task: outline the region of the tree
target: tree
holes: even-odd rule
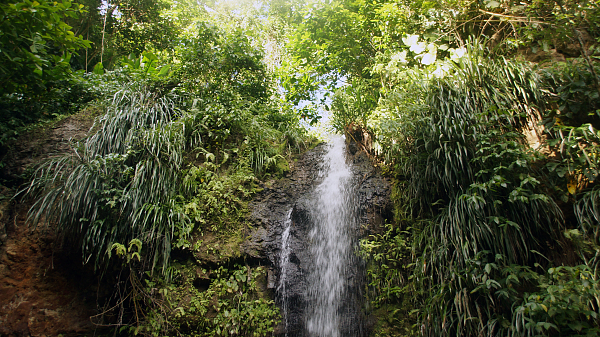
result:
[[[75,36],[69,25],[64,22],[65,18],[77,18],[83,7],[69,0],[65,0],[61,2],[41,0],[37,1],[25,0],[24,1],[0,4],[0,95],[8,94],[17,92],[24,93],[38,92],[45,89],[49,82],[64,79],[72,72],[69,63],[72,55],[79,49],[89,47],[89,43],[80,36]]]
[[[154,49],[168,51],[172,50],[177,40],[178,33],[176,25],[177,17],[174,17],[171,11],[175,6],[166,1],[132,0],[113,1],[91,0],[80,0],[87,12],[79,19],[73,19],[69,21],[74,27],[77,34],[81,34],[93,44],[86,54],[78,56],[72,63],[75,67],[89,71],[99,62],[103,62],[104,68],[111,69],[117,60],[122,56],[127,56],[133,53],[139,56],[142,52]]]

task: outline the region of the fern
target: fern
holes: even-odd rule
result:
[[[29,211],[29,219],[36,225],[41,221],[56,223],[60,232],[71,238],[80,238],[84,262],[93,259],[96,267],[107,265],[107,252],[114,243],[128,242],[137,238],[143,241],[143,246],[147,247],[145,263],[149,263],[152,269],[158,264],[164,269],[168,263],[172,242],[176,234],[189,233],[192,225],[176,200],[181,185],[178,172],[182,167],[185,150],[197,145],[198,138],[191,137],[189,129],[194,127],[193,119],[177,111],[174,97],[157,97],[149,92],[147,88],[134,83],[116,93],[108,105],[105,114],[97,118],[92,135],[80,144],[75,145],[73,153],[53,158],[38,167],[31,182],[25,191],[28,196],[38,198]]]
[[[561,222],[562,214],[555,202],[544,193],[532,164],[536,159],[535,154],[528,151],[524,138],[519,131],[524,125],[537,118],[537,108],[541,101],[538,76],[526,64],[505,60],[489,60],[484,57],[483,46],[474,43],[465,58],[449,63],[449,76],[438,78],[422,72],[412,71],[403,80],[407,85],[388,96],[374,116],[394,116],[380,119],[377,125],[380,145],[391,150],[382,155],[397,168],[398,177],[405,177],[405,193],[413,217],[434,220],[422,222],[424,226],[416,231],[414,250],[419,252],[413,273],[413,287],[425,294],[419,314],[423,334],[427,336],[495,336],[504,330],[508,318],[501,318],[502,309],[510,311],[510,295],[499,295],[506,282],[499,270],[510,265],[530,265],[540,259],[533,251],[542,249],[542,239],[550,239],[552,230]]]

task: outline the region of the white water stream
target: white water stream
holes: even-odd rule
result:
[[[309,234],[311,255],[314,259],[314,263],[309,270],[307,295],[306,326],[308,336],[315,337],[341,337],[341,327],[356,324],[352,322],[344,322],[350,318],[344,315],[343,310],[344,301],[348,296],[349,270],[355,267],[352,262],[353,256],[352,236],[355,230],[356,216],[351,187],[352,171],[346,163],[345,152],[345,140],[341,137],[333,137],[328,144],[329,148],[324,160],[324,180],[316,189],[313,196],[314,204],[311,215],[313,226]]]
[[[286,331],[285,336],[288,336],[287,332],[288,326],[288,293],[286,288],[287,276],[289,264],[289,257],[291,251],[289,241],[290,231],[292,223],[291,214],[294,209],[290,209],[287,214],[286,219],[284,223],[284,230],[282,234],[281,242],[280,263],[280,276],[279,283],[277,289],[277,293],[281,294],[282,300],[282,309],[283,323]]]

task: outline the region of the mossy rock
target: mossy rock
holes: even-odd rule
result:
[[[281,158],[277,160],[276,171],[277,169],[277,175],[281,176],[285,176],[286,174],[290,172],[290,166],[288,161],[284,158]]]
[[[227,235],[215,235],[212,233],[208,232],[203,235],[194,238],[194,255],[196,259],[200,264],[207,263],[214,263],[221,264],[231,260],[241,257],[240,246],[243,240],[240,230]]]

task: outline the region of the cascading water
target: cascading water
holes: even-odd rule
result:
[[[351,289],[357,286],[352,276],[356,270],[359,262],[353,253],[355,242],[354,234],[356,230],[356,209],[352,191],[352,172],[345,159],[345,140],[341,137],[333,137],[330,141],[328,150],[324,159],[324,180],[315,190],[312,199],[314,203],[310,215],[312,227],[309,233],[310,251],[314,263],[308,269],[305,319],[307,336],[314,337],[360,336],[360,320],[358,316]]]
[[[278,218],[272,218],[274,223],[274,256],[278,265],[278,282],[274,284],[282,315],[282,323],[274,334],[278,337],[362,337],[366,335],[361,309],[364,301],[361,291],[364,284],[364,267],[360,258],[354,253],[358,243],[359,223],[365,223],[363,211],[365,205],[358,203],[370,193],[363,185],[365,174],[364,164],[351,168],[346,162],[346,146],[344,137],[332,137],[329,143],[309,152],[301,161],[293,176],[283,181],[285,193],[267,193],[264,200],[269,200],[267,208],[256,208],[262,211],[269,209]],[[354,155],[352,159],[355,163],[358,157]]]
[[[282,234],[281,240],[280,261],[280,276],[279,283],[276,291],[280,294],[282,306],[282,312],[284,327],[286,332],[285,335],[287,337],[288,319],[288,295],[286,287],[287,277],[287,273],[289,265],[290,247],[289,241],[290,231],[292,223],[291,214],[293,209],[290,209],[287,214],[286,218],[284,222],[284,230]]]

